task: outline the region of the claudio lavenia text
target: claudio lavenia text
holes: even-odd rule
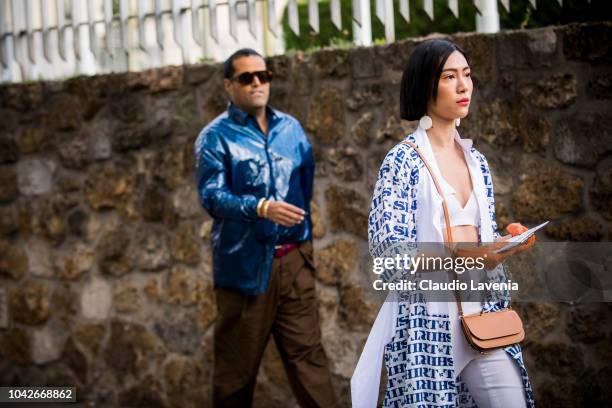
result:
[[[459,290],[463,291],[467,290],[478,291],[519,291],[519,284],[510,280],[506,282],[478,282],[470,280],[469,283],[456,280],[441,282],[434,281],[430,279],[425,279],[417,281],[412,281],[403,279],[396,282],[385,282],[380,279],[373,281],[373,288],[376,290],[393,290],[404,291],[411,290],[434,291],[448,291]]]

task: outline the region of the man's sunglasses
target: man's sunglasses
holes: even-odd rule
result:
[[[272,71],[264,70],[265,71],[247,72],[243,73],[233,77],[230,81],[236,81],[242,85],[249,85],[253,82],[255,75],[259,80],[259,82],[263,84],[268,83],[272,80],[273,76]]]

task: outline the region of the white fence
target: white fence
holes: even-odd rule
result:
[[[0,82],[61,78],[73,75],[132,70],[197,62],[202,59],[222,60],[235,50],[245,46],[255,48],[267,56],[284,52],[281,18],[287,7],[289,28],[299,36],[298,0],[21,0],[0,0]],[[354,44],[369,46],[372,42],[370,0],[352,0],[351,12]],[[398,2],[400,15],[410,24],[410,0],[373,0],[375,4],[375,16],[384,24],[386,41],[395,41],[394,2]],[[479,12],[476,23],[478,31],[494,32],[499,30],[498,0],[472,0]],[[306,0],[308,7],[308,22],[311,30],[319,31],[319,0]],[[329,0],[332,23],[341,31],[342,25],[340,0]],[[434,20],[433,0],[423,0],[423,10]],[[458,0],[447,0],[449,9],[458,17]],[[510,0],[499,0],[500,4],[508,10]],[[529,0],[535,9],[537,0]]]

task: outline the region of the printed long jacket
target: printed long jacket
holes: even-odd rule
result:
[[[430,303],[417,291],[410,293],[391,292],[379,312],[351,380],[352,407],[375,407],[379,393],[380,369],[384,358],[388,376],[383,407],[477,407],[457,369],[453,357],[453,347],[459,342],[452,334],[463,335],[458,327],[458,319],[446,302]],[[372,200],[368,231],[371,256],[376,257],[394,256],[394,249],[401,243],[405,254],[407,245],[419,242],[443,242],[442,200],[424,163],[413,148],[401,142],[390,150],[381,165]],[[493,184],[487,159],[473,147],[471,139],[461,139],[456,131],[455,139],[463,148],[480,210],[479,236],[480,242],[492,242],[500,236],[496,230]],[[520,367],[526,400],[530,408],[535,406],[532,388],[523,359],[521,346],[517,344],[504,349]],[[425,131],[419,128],[405,139],[418,145],[439,180],[441,176]],[[509,306],[509,295],[489,298],[481,304],[481,310],[488,313]],[[486,274],[489,282],[505,282],[504,267],[500,265]]]

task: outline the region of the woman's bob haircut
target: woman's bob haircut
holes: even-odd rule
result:
[[[417,46],[410,56],[402,76],[400,95],[400,118],[411,121],[418,120],[426,114],[429,100],[436,101],[438,86],[438,81],[445,63],[450,55],[455,51],[459,51],[467,59],[465,51],[453,42],[441,39],[425,40]]]

